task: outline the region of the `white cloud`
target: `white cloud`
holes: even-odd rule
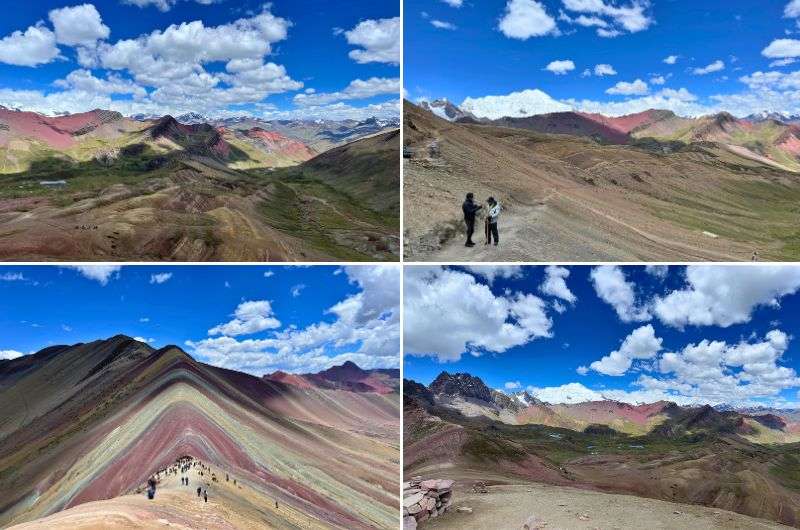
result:
[[[569,269],[558,266],[550,265],[545,268],[545,279],[538,289],[543,293],[563,300],[572,304],[576,303],[577,298],[570,290],[566,284],[566,280],[570,274]]]
[[[463,0],[441,0],[445,3],[451,6],[451,7],[460,8],[463,4]]]
[[[590,274],[597,295],[603,300],[614,308],[620,319],[624,322],[644,321],[649,320],[651,316],[648,308],[636,301],[635,284],[627,281],[622,269],[617,266],[600,266],[593,269]]]
[[[125,4],[133,5],[144,8],[151,5],[164,12],[170,10],[179,0],[122,0]],[[219,0],[194,0],[196,3],[204,5],[209,5]]]
[[[118,278],[122,267],[121,266],[105,265],[69,265],[64,267],[78,271],[80,274],[89,279],[97,282],[104,286],[108,284],[111,279]]]
[[[792,0],[784,7],[784,17],[789,18],[796,18],[800,17],[800,0]]]
[[[504,387],[507,390],[515,390],[521,388],[521,383],[518,381],[508,381],[510,382],[505,382]]]
[[[198,358],[215,365],[244,371],[258,375],[277,369],[298,373],[318,371],[351,360],[364,368],[391,367],[399,366],[400,318],[400,268],[392,266],[351,266],[344,269],[349,281],[360,288],[359,292],[346,298],[330,308],[328,312],[337,318],[334,322],[321,321],[302,329],[291,327],[273,333],[269,338],[240,340],[227,336],[185,342]],[[346,349],[343,353],[329,354],[330,350],[339,351]]]
[[[557,60],[549,63],[544,69],[558,75],[564,75],[571,71],[575,70],[575,65],[573,61],[569,60]]]
[[[677,55],[670,55],[663,60],[663,62],[667,64],[672,65],[676,64],[679,58]]]
[[[617,73],[613,66],[609,64],[599,64],[594,67],[594,74],[599,77],[606,76],[610,76],[617,75]]]
[[[224,324],[221,324],[212,328],[208,331],[209,335],[221,335],[229,337],[251,334],[270,329],[275,329],[281,326],[280,322],[275,316],[269,301],[263,300],[258,301],[246,301],[239,304],[234,313],[234,319]]]
[[[143,323],[147,323],[150,322],[150,318],[148,317],[143,317],[139,319],[139,322]]]
[[[458,28],[452,23],[435,19],[434,19],[430,21],[433,26],[439,29],[454,30]]]
[[[18,358],[25,355],[24,353],[13,350],[0,350],[0,360],[9,360]]]
[[[25,276],[21,273],[5,272],[7,273],[0,274],[0,281],[9,281],[7,282],[16,281],[24,281],[26,280]]]
[[[562,0],[565,8],[570,11],[592,16],[577,17],[574,22],[586,27],[597,26],[597,34],[602,37],[615,37],[626,32],[631,33],[639,32],[647,29],[654,23],[654,19],[646,12],[650,4],[649,0],[631,0],[630,4],[623,6],[618,6],[611,2],[606,3],[606,0]]]
[[[55,81],[54,85],[75,91],[102,95],[119,94],[131,94],[138,98],[144,98],[147,94],[146,89],[128,80],[112,74],[105,79],[96,78],[90,71],[83,69],[72,71],[66,78]]]
[[[54,27],[57,43],[72,46],[92,46],[99,40],[107,39],[111,33],[109,27],[102,23],[101,17],[94,5],[88,3],[77,6],[51,10],[48,16]]]
[[[400,56],[400,34],[401,30],[400,17],[362,21],[352,29],[344,33],[348,43],[361,48],[349,52],[349,57],[359,63],[381,62],[382,63],[399,64]]]
[[[770,68],[789,66],[798,61],[794,58],[784,58],[786,59],[781,59],[770,62],[769,65]]]
[[[459,105],[463,110],[468,111],[479,117],[494,119],[505,117],[522,117],[557,112],[564,112],[572,110],[571,106],[555,100],[543,91],[536,89],[530,89],[505,95],[480,97],[476,98],[468,97]]]
[[[682,289],[673,291],[666,296],[654,298],[654,314],[666,325],[681,328],[688,325],[697,326],[715,325],[725,327],[749,321],[756,307],[777,307],[781,297],[797,292],[800,287],[800,268],[788,266],[765,266],[755,267],[717,266],[688,266],[686,272],[686,286]]]
[[[272,270],[264,272],[263,276],[266,278],[267,278],[271,277],[275,275],[274,271],[270,271]]]
[[[61,326],[62,330],[66,332],[70,332],[73,331],[73,328],[65,324],[62,324]]]
[[[645,82],[640,79],[637,79],[633,82],[626,82],[622,81],[617,83],[614,87],[607,89],[605,93],[612,95],[645,95],[649,93],[649,88],[646,82]]]
[[[162,284],[166,282],[172,278],[173,274],[171,273],[160,273],[156,274],[152,274],[150,278],[150,284]]]
[[[522,277],[523,273],[523,269],[521,266],[513,265],[469,265],[464,267],[474,274],[484,277],[488,282],[490,284],[494,283],[495,279],[499,278],[508,279],[517,279]]]
[[[290,292],[293,298],[294,297],[299,297],[302,291],[306,288],[306,284],[298,284],[291,287]]]
[[[535,0],[509,0],[506,5],[504,14],[499,22],[498,29],[507,37],[522,40],[526,40],[532,37],[538,37],[550,34],[557,34],[558,30],[556,22],[546,11],[545,7],[539,2]]]
[[[576,372],[580,375],[587,375],[589,371],[589,368],[585,366],[582,365],[576,368]]]
[[[666,79],[664,76],[658,75],[660,76],[655,76],[651,77],[650,82],[650,84],[655,85],[663,85],[666,83]]]
[[[717,60],[712,63],[704,67],[699,67],[692,70],[695,75],[707,75],[707,74],[721,71],[725,69],[725,63],[721,60]]]
[[[35,66],[48,63],[57,58],[60,52],[56,44],[55,34],[42,24],[40,23],[35,26],[31,26],[24,32],[16,31],[0,40],[0,62],[20,66]]]
[[[664,280],[668,276],[669,270],[669,266],[665,265],[646,265],[645,270],[648,274],[660,280]]]
[[[792,39],[776,39],[769,44],[762,52],[762,55],[768,58],[774,59],[787,58],[795,58],[800,57],[800,40]]]
[[[631,367],[634,360],[642,359],[646,360],[653,359],[662,348],[662,339],[655,336],[653,325],[648,324],[638,328],[628,335],[622,343],[619,349],[614,351],[597,361],[591,362],[590,368],[605,375],[618,376],[624,375]]]
[[[133,337],[133,340],[140,342],[149,344],[155,342],[155,338],[147,338],[139,336],[135,336],[137,337]]]
[[[477,282],[471,274],[439,267],[407,267],[404,272],[405,308],[405,353],[412,355],[431,355],[442,361],[457,361],[465,351],[477,354],[486,351],[499,353],[542,337],[550,337],[552,322],[546,313],[546,305],[543,300],[535,296],[518,292],[495,296],[487,285]]]
[[[385,94],[399,95],[400,91],[400,82],[399,78],[378,78],[374,77],[366,80],[356,79],[352,81],[345,89],[337,92],[327,93],[303,93],[295,95],[293,100],[296,105],[303,106],[313,106],[328,105],[339,101],[364,99]]]

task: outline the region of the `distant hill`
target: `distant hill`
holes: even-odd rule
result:
[[[341,365],[335,366],[315,374],[289,374],[282,371],[277,371],[263,376],[263,380],[281,382],[304,389],[315,388],[341,390],[364,393],[375,393],[382,394],[399,393],[400,384],[399,380],[400,372],[395,369],[383,369],[363,370],[350,360]]]

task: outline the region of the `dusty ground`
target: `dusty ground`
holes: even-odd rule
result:
[[[443,529],[474,530],[521,529],[526,521],[533,516],[539,518],[541,530],[572,529],[603,530],[639,530],[643,529],[662,530],[750,530],[789,529],[790,527],[722,510],[691,505],[687,505],[623,495],[609,494],[564,487],[533,484],[521,486],[491,486],[487,494],[460,492],[454,494],[455,503],[449,512],[422,524],[421,528],[427,530]],[[472,513],[458,513],[457,507],[472,507]]]
[[[790,197],[800,193],[800,176],[780,171],[711,146],[667,155],[625,146],[605,146],[577,137],[545,135],[521,130],[475,125],[451,124],[406,105],[406,141],[414,155],[404,160],[405,258],[423,261],[604,261],[749,261],[756,251],[762,259],[787,260],[796,254],[798,213],[792,209]],[[464,249],[461,203],[469,190],[482,202],[491,194],[505,207],[499,223],[501,247]],[[477,242],[483,243],[482,226],[479,222]]]
[[[229,530],[251,528],[323,529],[329,527],[284,504],[276,508],[273,499],[269,499],[240,481],[234,487],[233,482],[209,482],[201,479],[197,471],[192,470],[184,476],[190,476],[190,486],[181,486],[179,476],[163,477],[153,500],[149,500],[144,493],[134,493],[113,499],[86,503],[38,520],[10,527],[16,530],[26,530],[68,528],[78,530],[108,530],[166,528],[189,529],[212,529]],[[207,488],[209,496],[207,503],[195,493],[198,485]]]

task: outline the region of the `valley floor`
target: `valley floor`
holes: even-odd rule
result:
[[[453,496],[454,504],[447,513],[421,524],[421,530],[452,529],[462,530],[519,529],[533,516],[539,524],[531,528],[546,530],[564,529],[638,530],[642,529],[663,530],[681,529],[686,530],[747,530],[790,529],[787,526],[719,509],[674,503],[626,495],[611,494],[565,487],[536,484],[491,486],[486,494],[456,490]],[[472,513],[457,512],[459,507],[471,507]]]

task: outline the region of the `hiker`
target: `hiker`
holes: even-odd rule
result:
[[[204,490],[203,493],[204,500],[207,504],[208,495],[207,494],[207,490]]]
[[[148,499],[152,500],[154,497],[156,489],[156,483],[155,479],[151,476],[148,480],[147,485],[148,483],[147,493]]]
[[[278,503],[277,499],[275,502],[275,506],[276,510],[279,509]]]
[[[200,486],[198,486],[197,491],[197,496],[199,497],[201,496],[201,492],[202,490]]]
[[[487,201],[489,208],[488,214],[486,219],[487,225],[487,239],[486,244],[489,245],[494,237],[494,245],[497,246],[499,242],[499,236],[497,224],[498,218],[501,210],[501,206],[493,197],[489,197]]]
[[[472,240],[472,236],[474,232],[476,214],[483,206],[474,202],[474,194],[470,192],[466,194],[465,202],[462,205],[462,209],[466,226],[467,239],[465,245],[465,246],[472,247],[476,245]]]

